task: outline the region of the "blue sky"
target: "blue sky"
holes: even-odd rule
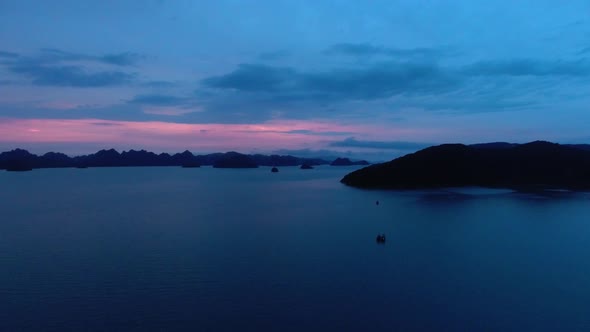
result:
[[[590,4],[586,1],[407,1],[234,1],[0,1],[0,149],[23,147],[40,152],[58,150],[73,154],[91,152],[99,148],[143,148],[156,151],[196,151],[289,152],[303,154],[330,153],[386,160],[430,144],[451,142],[526,141],[541,139],[563,142],[590,143],[587,131],[590,79]]]

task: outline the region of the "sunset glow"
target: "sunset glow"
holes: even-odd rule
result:
[[[484,6],[462,0],[454,4],[432,3],[426,9],[411,3],[380,1],[367,6],[353,1],[336,8],[325,3],[311,3],[304,1],[270,2],[262,6],[246,6],[229,2],[145,1],[62,3],[14,1],[0,3],[0,150],[22,147],[39,152],[91,153],[103,148],[206,152],[213,151],[318,153],[335,155],[345,153],[364,158],[389,159],[432,144],[507,141],[520,143],[541,139],[565,143],[584,143],[590,140],[586,126],[590,119],[587,109],[590,68],[588,44],[584,37],[590,32],[587,4],[514,6],[509,0]],[[522,16],[539,17],[538,25],[522,25]],[[118,36],[105,39],[105,29]]]

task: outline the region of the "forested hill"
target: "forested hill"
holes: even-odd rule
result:
[[[497,143],[472,145],[448,144],[430,147],[385,163],[373,165],[353,172],[345,176],[341,182],[347,185],[364,188],[411,189],[474,186],[511,188],[516,189],[537,188],[541,189],[554,188],[581,190],[590,190],[590,151],[587,145],[563,145],[542,141],[536,141],[531,143],[519,144]]]

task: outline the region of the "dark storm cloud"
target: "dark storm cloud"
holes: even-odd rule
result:
[[[588,76],[590,73],[590,62],[581,60],[577,61],[555,61],[528,59],[511,59],[513,60],[495,61],[487,61],[477,62],[465,68],[465,73],[469,75],[480,76],[568,76],[573,77]]]
[[[425,94],[436,93],[455,88],[458,82],[452,73],[443,70],[433,63],[413,63],[387,62],[366,67],[344,68],[338,68],[326,71],[310,72],[301,72],[291,68],[252,64],[242,64],[234,71],[224,75],[207,78],[202,81],[203,85],[210,88],[243,92],[253,92],[273,94],[280,99],[291,99],[320,101],[341,100],[368,100],[384,98],[401,94]]]
[[[394,48],[390,48],[381,46],[377,46],[365,43],[339,43],[332,46],[323,52],[329,55],[362,56],[368,56],[379,55],[408,58],[423,57],[434,57],[441,56],[445,53],[440,50],[433,48],[412,48],[408,49]]]
[[[396,141],[362,141],[358,140],[353,137],[350,137],[343,140],[330,143],[330,146],[335,147],[362,148],[383,149],[406,150],[418,150],[433,145],[431,144],[418,142]]]

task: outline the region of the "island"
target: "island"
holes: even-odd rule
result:
[[[258,164],[250,157],[246,155],[235,152],[228,152],[225,156],[216,161],[213,166],[215,168],[257,168]]]
[[[524,144],[501,144],[497,143],[472,145],[454,144],[446,144],[430,147],[385,163],[377,164],[349,173],[340,181],[347,185],[360,188],[400,189],[418,189],[474,186],[523,190],[552,189],[590,190],[590,151],[583,145],[564,145],[543,141],[536,141]]]
[[[34,164],[34,159],[36,156],[31,154],[27,151],[22,149],[16,149],[11,151],[0,154],[0,169],[4,169],[7,171],[19,172],[28,171],[32,171]]]
[[[49,152],[42,155],[36,155],[22,149],[16,149],[0,153],[0,170],[21,171],[43,168],[63,168],[67,167],[84,169],[90,167],[127,167],[150,166],[179,166],[185,168],[197,168],[201,166],[212,166],[220,168],[252,168],[260,166],[298,166],[302,164],[313,165],[330,164],[326,159],[316,158],[303,158],[287,155],[269,155],[255,154],[251,155],[234,152],[195,155],[189,151],[174,154],[162,153],[158,154],[143,150],[132,150],[119,152],[114,149],[104,149],[92,154],[75,156],[71,157],[63,153]]]
[[[331,163],[329,164],[332,166],[344,166],[363,165],[369,165],[370,163],[365,160],[355,161],[351,161],[350,159],[346,158],[337,158]]]
[[[13,162],[7,163],[4,167],[5,171],[18,172],[30,171],[34,169],[28,163],[24,162],[15,161]]]
[[[300,169],[305,170],[313,169],[313,166],[310,165],[305,163],[306,164],[302,164],[300,167]]]

